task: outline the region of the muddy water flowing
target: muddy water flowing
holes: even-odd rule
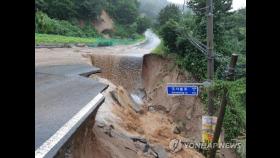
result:
[[[95,54],[93,55],[92,56],[92,61],[93,65],[94,65],[101,68],[102,73],[100,73],[100,77],[102,77],[108,79],[112,82],[117,85],[121,85],[130,92],[134,90],[134,89],[143,88],[142,80],[141,76],[142,72],[142,69],[143,57],[112,55],[103,55]]]
[[[93,65],[101,68],[102,73],[99,75],[102,77],[108,79],[114,83],[114,84],[123,86],[127,91],[131,92],[136,89],[142,89],[143,87],[142,74],[143,56],[149,53],[160,44],[160,40],[151,30],[147,30],[145,33],[146,40],[142,43],[131,46],[125,49],[117,47],[113,48],[107,52],[106,51],[102,52],[91,52],[91,60]]]

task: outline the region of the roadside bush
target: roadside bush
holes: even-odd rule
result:
[[[177,48],[176,50],[176,42],[178,35],[177,31],[178,23],[175,21],[171,19],[172,20],[170,20],[165,24],[161,27],[159,33],[163,40],[165,46],[169,49],[171,53],[176,52]]]
[[[118,38],[123,38],[128,36],[128,34],[126,30],[123,26],[116,24],[115,27],[115,33],[114,31],[113,36],[120,37]]]
[[[84,33],[86,37],[100,37],[100,36],[96,30],[91,24],[90,22],[86,22],[84,28],[83,26],[82,30]]]
[[[45,13],[38,11],[35,16],[35,24],[37,33],[52,34],[64,35],[69,36],[79,36],[79,37],[83,36],[83,34],[80,28],[76,26],[70,24],[69,22],[61,20],[62,21],[49,18]]]
[[[134,33],[131,35],[131,39],[135,40],[136,39],[140,38],[140,35],[136,33]]]
[[[235,81],[230,81],[216,80],[214,84],[213,89],[215,94],[215,98],[214,102],[215,106],[215,111],[218,113],[221,102],[221,100],[223,93],[223,88],[227,88],[228,90],[228,101],[225,114],[223,126],[225,131],[225,141],[228,142],[233,142],[234,139],[241,135],[246,129],[246,89],[244,88],[246,84],[246,82],[245,78],[242,78]],[[207,100],[205,102],[207,105]]]
[[[166,57],[168,54],[168,49],[164,46],[163,42],[161,42],[158,47],[157,47],[151,52],[153,53],[163,57]]]
[[[36,11],[35,18],[35,28],[36,26],[35,30],[39,33],[39,32],[41,33],[45,33],[50,31],[51,27],[51,20],[47,15],[40,11],[38,11],[37,13]]]
[[[69,22],[64,20],[60,20],[52,19],[46,14],[40,11],[37,11],[35,15],[35,29],[36,33],[51,34],[61,35],[79,37],[96,37],[99,35],[98,34],[94,27],[90,26],[89,24],[81,28],[78,26],[74,25]]]
[[[167,22],[167,23],[162,26],[159,32],[160,35],[163,41],[164,46],[168,49],[168,53],[173,53],[177,55],[176,61],[177,65],[191,73],[197,80],[201,80],[205,79],[205,75],[207,70],[207,66],[206,64],[207,62],[206,57],[189,42],[188,37],[187,31],[183,28],[175,21],[172,19],[168,21]]]
[[[129,35],[126,37],[131,38],[132,38],[132,35],[137,33],[136,29],[137,31],[137,23],[135,22],[131,24],[126,27],[126,29]]]
[[[240,135],[240,133],[245,129],[246,131],[246,89],[243,87],[246,87],[246,82],[245,78],[243,78],[233,82],[229,87],[229,102],[228,107],[226,111],[224,123],[225,135],[225,139],[226,141],[230,141]]]
[[[51,33],[54,34],[56,34],[68,36],[85,37],[85,35],[81,29],[77,26],[75,26],[66,21],[62,20],[63,21],[59,21],[55,20],[57,21],[56,23],[56,27],[54,28],[58,29]]]
[[[124,38],[128,38],[135,39],[139,36],[138,35],[136,32],[137,25],[136,23],[132,23],[134,24],[126,25],[126,26],[118,24],[115,25],[115,32],[114,32],[111,34],[115,37]]]
[[[99,41],[97,45],[98,47],[111,46],[113,45],[113,42],[108,40],[109,41]]]

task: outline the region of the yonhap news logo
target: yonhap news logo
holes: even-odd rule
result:
[[[174,139],[170,141],[169,146],[170,150],[174,152],[174,153],[180,151],[184,146],[184,148],[199,149],[210,149],[216,147],[221,149],[222,148],[229,148],[234,149],[239,148],[241,147],[241,143],[208,143],[198,142],[186,141],[178,139]]]

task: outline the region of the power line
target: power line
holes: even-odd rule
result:
[[[193,37],[192,37],[187,34],[186,36],[189,42],[194,46],[202,53],[203,53],[203,55],[207,56],[207,46],[201,42],[197,39]],[[213,51],[214,53],[214,59],[220,62],[224,63],[228,63],[230,62],[230,58],[229,56],[225,56],[222,54],[215,51]]]
[[[192,42],[193,41],[198,45],[202,47],[203,47],[203,52],[207,52],[207,46],[200,42],[200,41],[193,37],[191,37]],[[230,57],[226,57],[221,54],[216,52],[217,51],[213,51],[215,55],[215,57],[214,55],[215,59],[219,60],[219,58],[225,58],[225,59],[228,63],[230,59]]]
[[[192,42],[190,43],[194,45],[192,46],[194,46],[198,49],[205,55],[207,55],[207,51],[204,46],[201,46],[201,43],[200,43],[193,38],[187,35],[187,40],[188,38],[189,42]]]

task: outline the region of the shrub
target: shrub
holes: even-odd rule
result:
[[[114,31],[113,36],[117,36],[118,37],[123,38],[128,36],[128,34],[126,30],[123,26],[116,24],[115,27],[115,33]]]
[[[163,40],[164,44],[171,52],[175,52],[177,50],[176,47],[176,42],[178,35],[176,30],[178,26],[178,23],[173,20],[169,20],[166,24],[162,26],[159,32]]]
[[[97,45],[97,46],[101,47],[106,46],[112,46],[113,44],[113,42],[108,40],[106,41],[99,41]]]
[[[228,90],[228,102],[227,104],[225,113],[223,126],[225,131],[225,141],[228,142],[233,142],[233,138],[234,139],[241,135],[240,134],[246,130],[246,87],[245,89],[246,82],[245,78],[242,78],[235,81],[228,81],[216,80],[213,87],[212,87],[215,93],[215,98],[214,102],[216,110],[215,110],[218,114],[218,107],[220,107],[220,103],[223,93],[223,88],[227,88]]]
[[[83,26],[82,30],[84,33],[86,37],[99,37],[100,36],[96,30],[91,24],[90,22],[86,22],[84,28]]]
[[[137,25],[138,24],[134,23],[129,25],[124,25],[116,24],[115,27],[115,32],[111,34],[113,34],[113,36],[123,38],[130,38],[132,39],[137,38],[135,34],[136,34],[136,31]]]
[[[52,19],[46,14],[40,11],[37,11],[35,15],[35,29],[36,33],[51,34],[61,35],[79,37],[96,37],[99,35],[98,34],[94,27],[93,27],[89,24],[84,27],[85,28],[80,28],[79,26],[71,24],[70,22],[64,20],[60,20]]]

